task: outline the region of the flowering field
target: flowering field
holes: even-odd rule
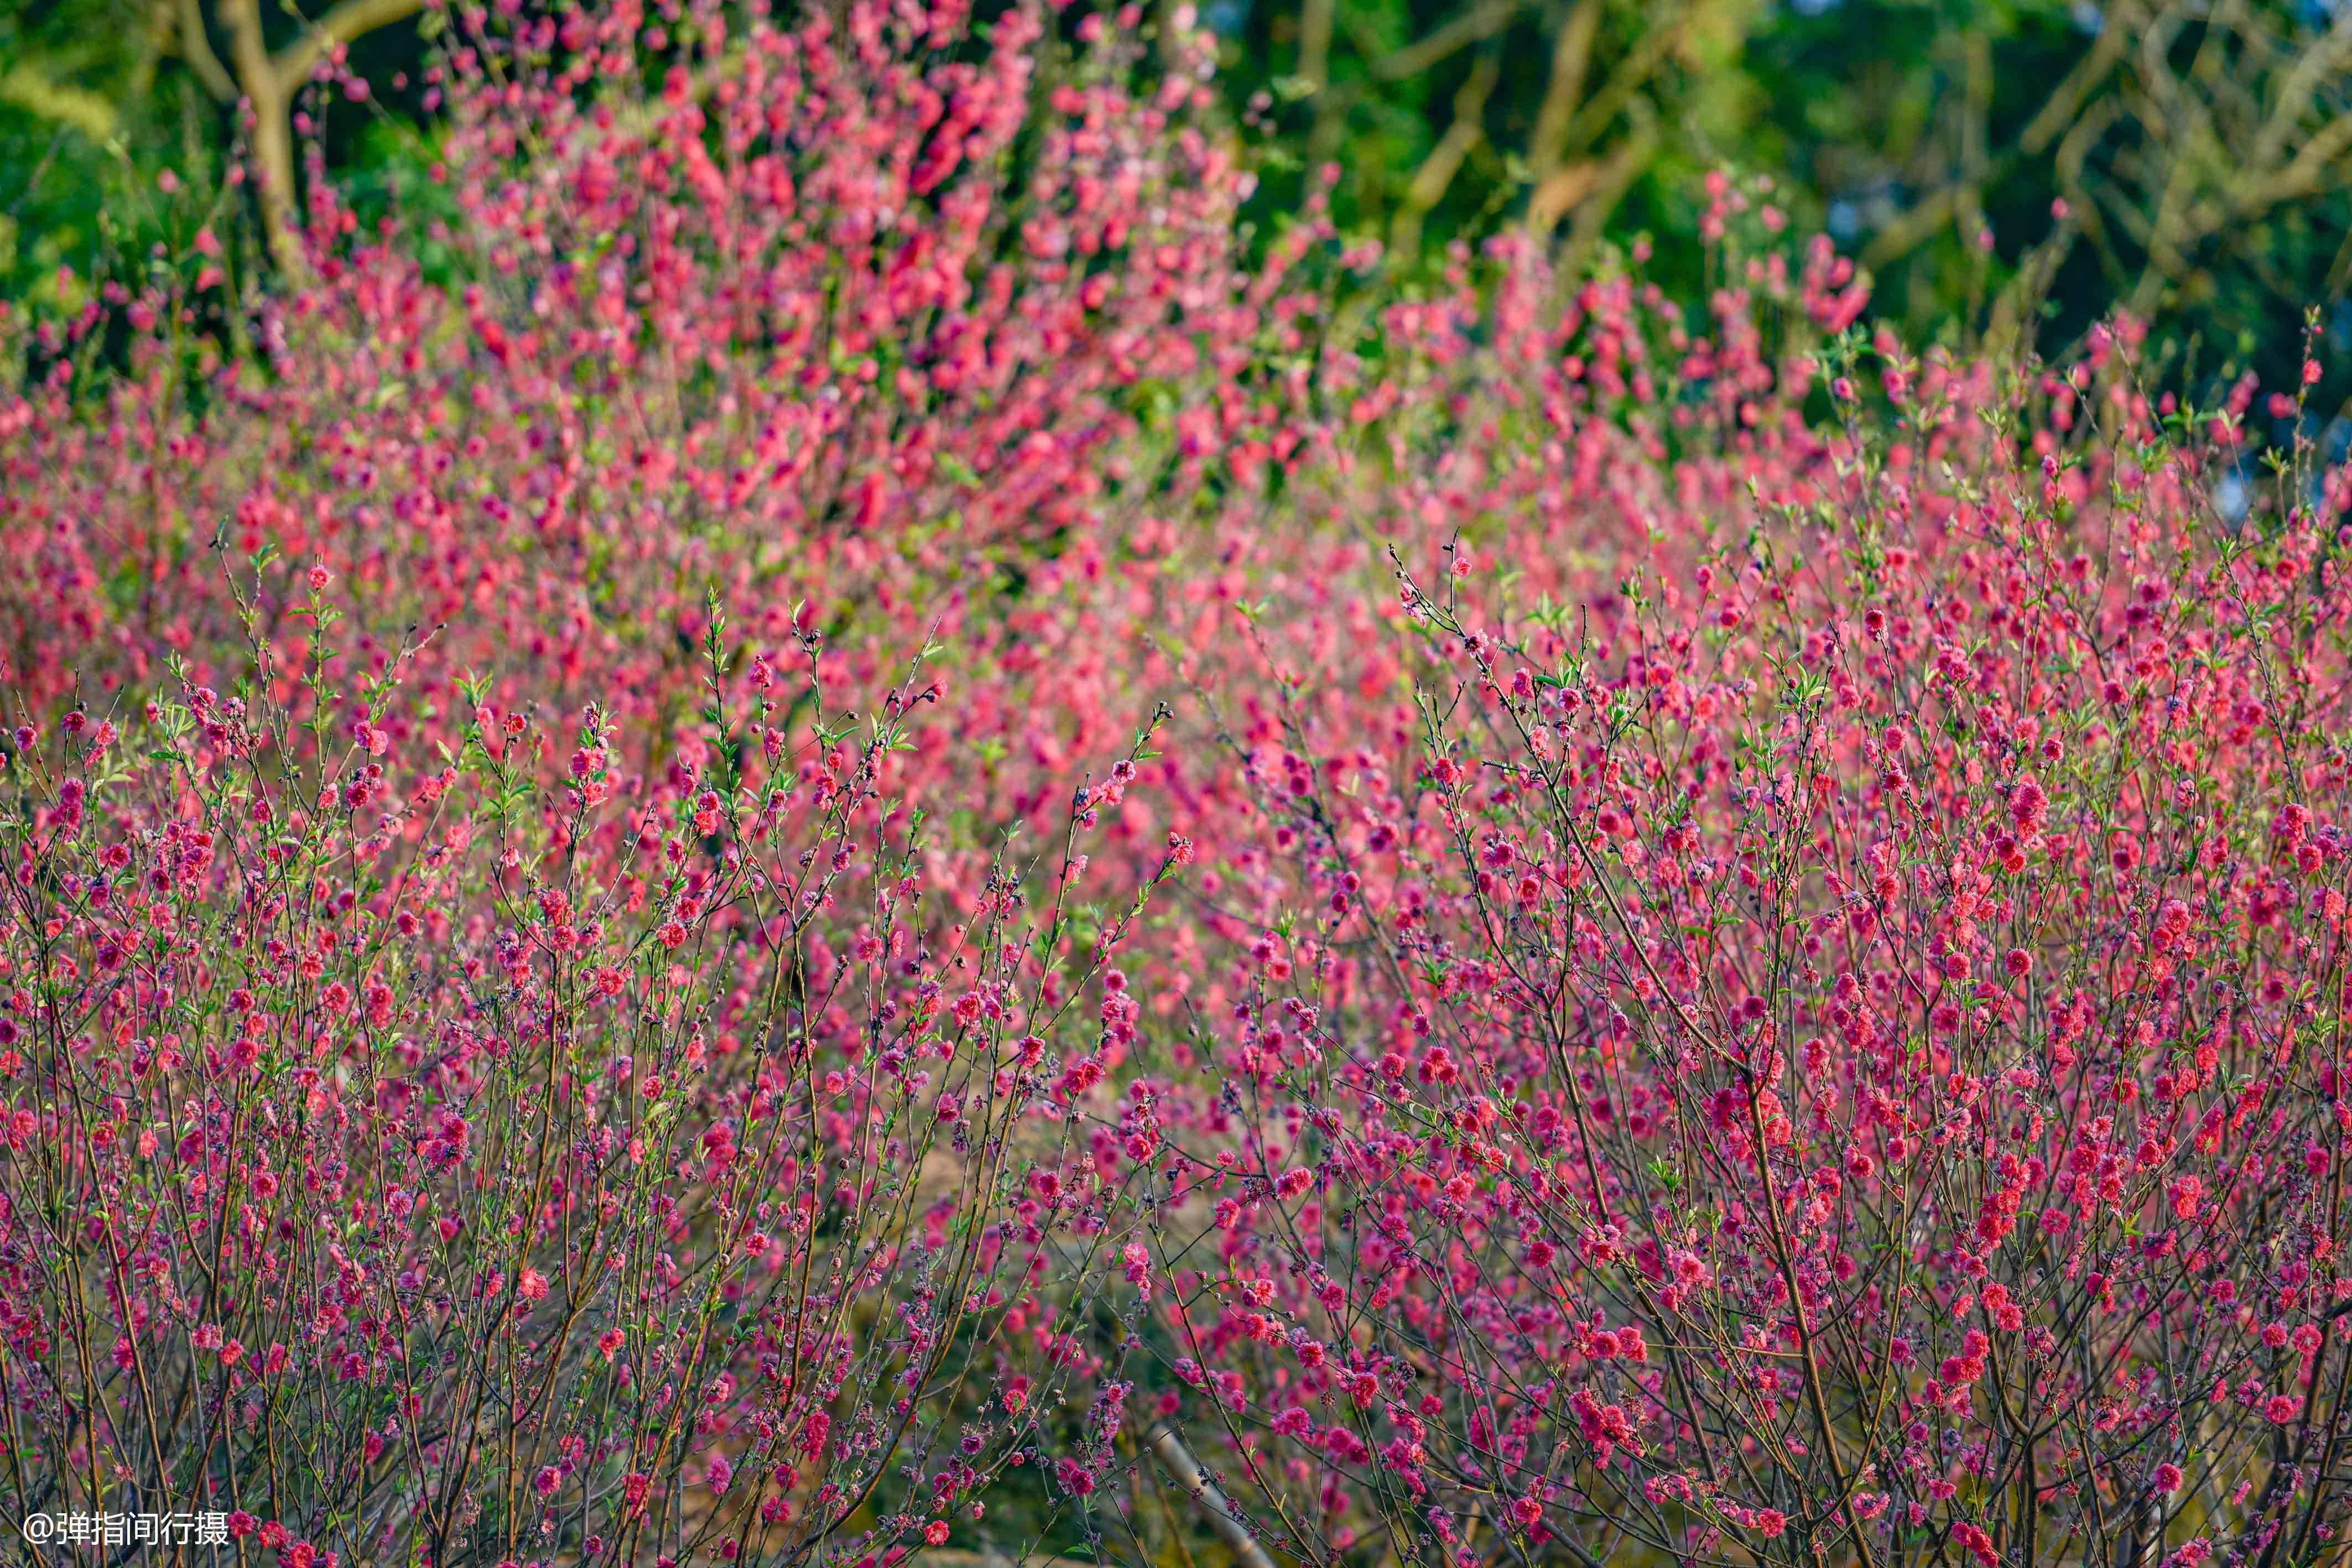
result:
[[[453,16],[445,154],[431,197],[377,227],[311,185],[303,265],[258,306],[247,356],[213,329],[240,310],[211,230],[77,320],[0,322],[0,580],[9,733],[0,739],[0,1496],[10,1514],[219,1511],[241,1564],[895,1563],[939,1552],[1183,1564],[2304,1564],[2343,1560],[2352,1490],[2346,1156],[2347,476],[2296,444],[2251,463],[2250,415],[2294,415],[2304,391],[2239,384],[2222,408],[2179,407],[2123,320],[2062,361],[1906,354],[1830,244],[1790,235],[1766,189],[1715,182],[1708,309],[1683,313],[1627,260],[1567,277],[1508,242],[1408,289],[1310,204],[1257,260],[1235,231],[1251,175],[1217,126],[1192,20],[858,1],[792,26],[702,5]]]

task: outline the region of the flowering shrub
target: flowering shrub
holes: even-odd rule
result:
[[[1970,428],[1990,410],[1935,372],[1906,403],[1922,462],[1834,444],[1759,463],[1747,528],[1727,538],[1692,506],[1613,591],[1528,615],[1398,572],[1402,607],[1429,648],[1415,713],[1370,743],[1284,711],[1281,735],[1243,757],[1274,838],[1260,936],[1237,939],[1213,1049],[1225,1084],[1185,1129],[1192,1205],[1138,1208],[1136,1223],[1176,1277],[1160,1328],[1282,1534],[1316,1551],[1424,1530],[1465,1563],[1557,1540],[1568,1555],[1877,1561],[1937,1552],[1978,1561],[2305,1561],[2340,1529],[2342,1152],[2346,751],[2334,714],[2347,686],[2339,537],[2307,512],[2231,533],[2133,403],[2128,369],[2107,344],[2073,379],[2116,434],[2022,466]]]
[[[1072,990],[1090,981],[1114,931],[1081,946],[1067,917],[1087,828],[1070,826],[1057,894],[1033,909],[1009,875],[993,880],[974,918],[942,931],[921,919],[915,824],[877,800],[876,775],[929,693],[910,680],[861,735],[816,705],[800,737],[764,698],[750,717],[776,770],[761,789],[720,786],[618,814],[609,716],[591,710],[572,743],[560,789],[535,786],[556,738],[523,718],[476,706],[452,763],[414,778],[371,759],[380,730],[320,747],[283,703],[190,685],[126,730],[73,709],[57,734],[15,733],[5,1070],[32,1093],[9,1108],[6,1284],[17,1496],[31,1509],[121,1496],[222,1502],[231,1534],[305,1562],[328,1542],[362,1558],[404,1546],[441,1561],[562,1548],[585,1557],[804,1554],[870,1504],[944,1511],[1004,1466],[1076,1365],[1006,1339],[1024,1260],[984,1218],[1032,1201],[1024,1116],[1083,1079],[1089,1056],[1059,1064]],[[358,695],[322,684],[331,614],[318,597],[292,612],[316,640],[294,685],[314,714],[352,694],[383,709],[410,654]],[[1131,757],[1077,807],[1089,822],[1115,802]],[[908,1458],[946,1467],[912,1490],[895,1472]],[[279,675],[261,648],[256,691]]]
[[[1232,210],[1244,183],[1229,150],[1193,126],[1204,42],[1171,34],[1170,68],[1142,80],[1134,37],[1097,19],[1063,47],[1039,6],[1013,8],[981,44],[963,10],[864,6],[796,26],[629,5],[493,25],[470,12],[444,68],[450,123],[439,157],[443,209],[373,236],[323,184],[312,193],[318,285],[262,307],[268,371],[181,347],[161,326],[219,298],[217,267],[120,300],[132,323],[157,328],[97,414],[75,393],[75,356],[102,316],[38,329],[51,371],[9,414],[11,473],[41,483],[7,507],[13,600],[50,609],[15,628],[16,680],[44,694],[91,674],[151,683],[173,650],[216,685],[243,644],[211,546],[321,564],[369,612],[355,656],[382,658],[388,628],[439,628],[412,677],[429,695],[479,669],[508,705],[599,703],[656,748],[693,719],[708,596],[715,589],[761,647],[823,629],[860,685],[875,685],[907,652],[906,621],[972,640],[975,655],[1043,665],[991,607],[1101,570],[1113,538],[1150,551],[1155,496],[1198,486],[1146,413],[1241,374],[1256,316],[1234,279]],[[1063,752],[1006,716],[1007,740]]]
[[[1720,288],[1695,320],[1620,267],[1573,278],[1505,244],[1427,294],[1391,292],[1314,210],[1248,270],[1231,233],[1244,165],[1207,120],[1191,19],[864,5],[800,21],[685,6],[452,15],[444,211],[369,234],[314,188],[309,281],[253,307],[266,365],[224,361],[182,333],[219,280],[201,259],[123,298],[129,371],[86,371],[102,317],[11,328],[35,369],[0,410],[11,655],[0,997],[0,1368],[16,1509],[219,1507],[243,1549],[289,1563],[895,1562],[929,1548],[1001,1542],[1165,1562],[1244,1546],[1285,1561],[2308,1563],[2339,1551],[2347,1357],[2340,1294],[2347,480],[2296,444],[2260,491],[2244,480],[2251,383],[2204,413],[2151,398],[2129,322],[2056,367],[1905,356],[1826,242],[1784,256],[1765,191],[1711,185]],[[1219,1495],[1154,1468],[1165,1429],[1203,1460]]]

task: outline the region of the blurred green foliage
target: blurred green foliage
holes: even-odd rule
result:
[[[1378,235],[1403,270],[1443,264],[1448,246],[1523,225],[1577,252],[1649,237],[1652,274],[1694,301],[1707,283],[1702,232],[1707,170],[1769,174],[1793,231],[1826,230],[1876,277],[1876,308],[1920,340],[1959,340],[2022,311],[2047,348],[2059,348],[2118,304],[2137,312],[2208,370],[2255,362],[2269,380],[2291,375],[2308,306],[2341,349],[2352,349],[2352,11],[2346,0],[1197,0],[1197,15],[1223,39],[1224,86],[1236,127],[1255,142],[1262,179],[1251,217],[1269,235],[1330,172],[1334,215],[1350,234]],[[152,247],[240,210],[251,266],[251,189],[226,194],[222,178],[246,130],[223,87],[243,0],[16,0],[0,24],[0,296],[78,307],[93,277],[140,268]],[[316,95],[325,160],[369,213],[424,187],[420,71],[430,52],[415,16],[395,15],[348,33],[353,64],[377,90],[364,102]],[[351,10],[263,0],[252,14],[276,49]],[[1151,0],[1162,22],[1183,0]]]
[[[85,291],[58,280],[59,266],[70,266],[83,279],[171,227],[157,176],[175,164],[198,173],[195,189],[216,184],[220,127],[212,105],[190,94],[188,81],[164,79],[131,0],[93,0],[72,7],[28,2],[0,16],[0,287],[7,297],[79,305]]]
[[[1692,298],[1703,284],[1704,171],[1769,173],[1792,228],[1826,231],[1875,277],[1874,309],[1920,341],[1968,340],[2009,312],[2030,316],[2044,348],[2061,348],[2116,306],[2131,308],[2209,374],[2232,362],[2285,381],[2300,357],[2304,311],[2315,304],[2339,350],[2352,342],[2352,5],[2312,0],[1204,0],[1206,19],[1227,39],[1228,88],[1241,114],[1272,132],[1277,152],[1258,204],[1266,217],[1294,207],[1322,162],[1339,163],[1333,203],[1341,222],[1414,249],[1529,220],[1572,248],[1651,235],[1651,272]]]
[[[157,246],[180,256],[199,228],[209,226],[228,248],[236,275],[261,267],[250,187],[232,189],[227,176],[251,142],[230,81],[233,40],[218,0],[0,0],[0,297],[64,312],[83,308],[102,280],[143,274]],[[356,35],[349,45],[351,66],[377,89],[365,102],[322,91],[307,99],[328,164],[356,201],[380,211],[399,189],[425,183],[416,151],[424,123],[422,74],[431,51],[413,16]],[[253,8],[268,47],[282,48],[319,18],[266,0]],[[210,85],[184,40],[189,26],[201,29],[203,60],[217,74]]]

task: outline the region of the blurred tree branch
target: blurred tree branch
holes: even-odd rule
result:
[[[181,54],[197,78],[216,100],[226,103],[234,102],[237,96],[236,84],[215,53],[206,34],[200,0],[176,0],[176,33]]]
[[[1565,24],[1559,27],[1553,48],[1549,76],[1532,133],[1530,163],[1535,187],[1540,193],[1559,171],[1568,152],[1569,130],[1583,99],[1583,88],[1601,14],[1601,0],[1578,0]]]
[[[2331,13],[2325,27],[2285,7],[2242,0],[2119,0],[2106,7],[2099,32],[2029,119],[2008,153],[1990,155],[1976,112],[1955,123],[1944,174],[1908,205],[1878,225],[1861,253],[1864,265],[1879,269],[1914,253],[1949,224],[1979,223],[1985,192],[2038,164],[2071,207],[2068,233],[2090,240],[2118,303],[2145,318],[2169,301],[2192,300],[2213,290],[2216,268],[2227,265],[2266,289],[2305,287],[2267,255],[2267,225],[2284,210],[2342,190],[2352,176],[2352,11]],[[1968,28],[1968,99],[1979,103],[1990,46],[1979,15]],[[2008,286],[2012,293],[2047,286],[2042,267],[2021,267]]]
[[[425,9],[425,0],[343,0],[318,20],[301,19],[298,36],[273,50],[267,42],[260,0],[221,0],[220,21],[231,41],[227,67],[212,48],[201,0],[177,0],[171,16],[180,55],[206,90],[224,105],[241,104],[248,113],[259,204],[273,259],[288,274],[299,277],[305,268],[300,246],[291,111],[294,99],[322,60],[365,35],[415,16]]]
[[[1370,71],[1377,80],[1398,81],[1422,75],[1467,46],[1493,37],[1507,28],[1525,6],[1518,0],[1481,0],[1412,44],[1375,59]]]
[[[1453,120],[1443,138],[1416,172],[1391,225],[1391,246],[1408,253],[1419,247],[1423,217],[1440,200],[1473,149],[1485,140],[1484,117],[1487,101],[1499,78],[1498,63],[1490,53],[1481,57],[1469,78],[1454,97]]]
[[[1272,131],[1259,202],[1290,203],[1323,162],[1342,167],[1333,216],[1407,253],[1508,224],[1573,251],[1619,229],[1654,232],[1658,279],[1687,296],[1705,271],[1706,249],[1675,189],[1711,164],[1773,174],[1791,222],[1823,224],[1880,278],[1879,306],[1931,332],[1948,320],[2042,319],[2032,291],[2049,286],[2073,327],[2118,303],[2155,320],[2243,341],[2352,287],[2352,7],[2293,0],[1225,0],[1207,13],[1227,40],[1225,91]],[[416,16],[433,1],[297,0],[46,0],[0,14],[0,131],[44,192],[18,192],[0,229],[0,266],[17,288],[52,287],[68,256],[88,273],[141,222],[114,182],[216,153],[244,160],[277,267],[299,272],[299,150],[291,128],[298,99],[341,47]],[[741,68],[733,48],[690,65],[698,100]],[[649,129],[664,103],[633,109],[623,132]],[[1175,0],[1150,7],[1169,26]]]
[[[1527,216],[1531,229],[1548,235],[1572,213],[1580,212],[1578,247],[1597,236],[1599,225],[1644,168],[1661,141],[1655,107],[1642,95],[1685,41],[1685,28],[1697,6],[1685,4],[1649,13],[1644,31],[1612,67],[1598,91],[1584,91],[1602,14],[1601,0],[1579,0],[1555,44],[1550,76],[1530,141],[1532,190]],[[1594,146],[1622,114],[1629,122],[1617,148],[1599,164],[1570,162]]]
[[[425,0],[344,0],[315,23],[307,24],[299,37],[279,49],[272,58],[280,93],[289,95],[298,90],[320,61],[340,46],[346,46],[367,34],[404,20],[424,11]]]

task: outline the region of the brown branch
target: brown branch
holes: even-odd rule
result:
[[[2352,114],[2338,117],[2307,139],[2292,162],[2273,173],[2242,183],[2233,190],[2231,205],[2240,218],[2255,216],[2283,203],[2318,193],[2326,185],[2330,166],[2352,150]]]
[[[198,0],[180,0],[179,41],[183,55],[207,89],[225,102],[242,99],[248,111],[260,208],[271,253],[281,273],[296,279],[308,275],[300,239],[294,149],[289,120],[292,100],[320,61],[338,47],[423,11],[426,0],[344,0],[318,21],[307,23],[303,35],[272,54],[266,42],[259,0],[222,0],[221,17],[230,37],[230,67],[225,68],[210,48]]]
[[[1599,91],[1584,102],[1570,123],[1557,155],[1562,159],[1581,152],[1596,141],[1612,118],[1626,107],[1640,89],[1654,76],[1682,38],[1685,17],[1680,16],[1659,24],[1636,45]]]
[[[1150,1433],[1148,1444],[1181,1489],[1192,1496],[1241,1568],[1275,1568],[1275,1564],[1231,1501],[1171,1427],[1162,1424]]]
[[[1385,81],[1403,79],[1422,74],[1465,47],[1500,33],[1515,17],[1521,8],[1518,0],[1484,0],[1483,4],[1462,12],[1423,37],[1375,60],[1370,68],[1375,78]]]
[[[2252,167],[2269,167],[2278,157],[2299,125],[2321,83],[2339,74],[2352,53],[2352,11],[2341,12],[2319,42],[2296,52],[2294,62],[2280,88],[2277,102],[2265,122],[2246,162]]]
[[[1634,104],[1633,134],[1601,162],[1591,188],[1573,201],[1576,219],[1567,242],[1571,256],[1585,255],[1598,239],[1608,218],[1646,167],[1662,140],[1654,113],[1645,101]]]
[[[1580,103],[1602,9],[1601,0],[1580,0],[1555,40],[1549,77],[1530,140],[1530,166],[1539,189],[1566,162],[1570,131]]]
[[[1300,21],[1300,43],[1297,75],[1307,84],[1310,92],[1319,92],[1328,85],[1329,53],[1333,31],[1336,0],[1303,0]]]
[[[273,58],[272,67],[281,96],[290,97],[308,78],[314,67],[336,47],[350,44],[364,35],[412,16],[424,9],[424,0],[344,0],[320,20],[307,25],[302,37],[283,47]]]
[[[1094,1561],[1034,1553],[1019,1553],[989,1547],[975,1551],[949,1548],[918,1547],[907,1561],[925,1564],[929,1568],[1103,1568],[1102,1564]]]
[[[1485,139],[1484,121],[1485,108],[1499,77],[1499,64],[1490,53],[1481,57],[1454,100],[1454,120],[1414,176],[1392,225],[1391,241],[1393,249],[1407,255],[1418,248],[1423,216],[1440,201],[1468,155]]]
[[[2121,59],[2127,40],[2138,31],[2136,5],[2128,17],[2120,5],[2110,13],[2092,48],[2066,76],[2020,135],[2019,147],[2030,155],[2039,153],[2074,122],[2098,86]]]
[[[224,17],[229,32],[235,77],[250,116],[254,155],[259,184],[258,197],[268,244],[282,274],[298,278],[308,275],[297,227],[294,161],[288,102],[264,37],[259,0],[225,0]]]
[[[1963,187],[1956,184],[1943,187],[1917,202],[1878,230],[1860,255],[1859,265],[1865,270],[1875,269],[1912,250],[1951,219],[1961,204]]]
[[[177,41],[180,54],[205,89],[221,103],[234,103],[239,95],[236,82],[211,47],[199,0],[177,0]]]

